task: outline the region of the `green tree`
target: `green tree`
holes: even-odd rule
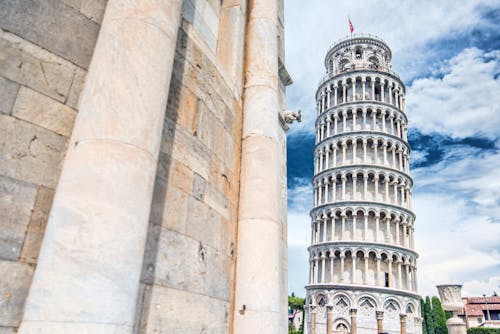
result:
[[[289,309],[292,313],[296,311],[302,311],[303,313],[302,322],[301,327],[297,330],[292,326],[291,322],[289,323],[288,334],[303,334],[304,314],[305,316],[304,310],[305,300],[304,298],[296,297],[293,292],[292,293],[288,298],[288,307]]]
[[[425,300],[424,309],[424,315],[423,315],[426,328],[427,328],[427,333],[430,334],[436,334],[434,327],[434,325],[432,315],[432,308],[429,296],[426,296]]]
[[[425,302],[421,297],[420,300],[421,315],[424,319],[423,320],[422,328],[423,330],[423,334],[428,334],[427,327],[425,321]]]
[[[437,297],[433,296],[431,300],[432,306],[432,312],[433,324],[435,332],[435,334],[448,334],[448,332],[446,324],[446,317],[440,301]]]

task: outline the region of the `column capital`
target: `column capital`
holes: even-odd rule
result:
[[[377,320],[383,320],[384,311],[376,311],[376,316]]]
[[[352,308],[351,307],[350,312],[351,317],[356,317],[357,315],[357,310],[356,308]]]

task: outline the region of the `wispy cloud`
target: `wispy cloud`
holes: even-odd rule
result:
[[[500,123],[500,79],[498,75],[500,71],[500,51],[485,52],[475,48],[465,49],[465,50],[445,63],[443,70],[446,74],[441,78],[430,77],[416,80],[408,89],[407,98],[408,103],[407,107],[413,126],[426,133],[435,132],[456,137],[465,137],[480,134],[494,139],[499,135]]]

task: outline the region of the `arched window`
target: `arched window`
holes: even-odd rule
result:
[[[362,58],[362,49],[361,47],[357,47],[355,51],[355,57],[357,60],[361,60]]]
[[[326,297],[322,294],[317,297],[317,305],[321,311],[323,310],[327,303]]]
[[[339,68],[341,72],[344,72],[351,68],[350,67],[349,60],[345,58],[339,61]]]
[[[378,69],[380,65],[380,63],[377,57],[373,56],[371,56],[371,58],[370,56],[368,60],[370,64],[370,66],[371,68]]]
[[[334,69],[334,60],[331,58],[329,61],[329,66],[328,70],[330,74],[331,72],[333,75]]]

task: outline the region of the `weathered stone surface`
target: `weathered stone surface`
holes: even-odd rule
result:
[[[14,116],[62,135],[69,137],[71,133],[76,115],[76,111],[44,95],[25,87],[21,87],[19,93],[12,111],[12,115]]]
[[[221,216],[215,211],[210,208],[206,204],[199,201],[193,197],[189,197],[188,214],[187,220],[189,224],[186,233],[193,238],[202,242],[202,243],[211,247],[218,248],[220,241],[220,232]]]
[[[181,127],[177,126],[169,118],[165,118],[165,125],[163,131],[162,143],[161,150],[166,153],[169,154],[185,166],[189,166],[195,172],[207,179],[209,175],[209,169],[210,153],[207,147],[198,140],[188,133]]]
[[[152,253],[147,253],[151,260],[145,268],[145,277],[149,278],[148,283],[153,281],[150,276],[154,275],[155,284],[186,290],[229,301],[232,269],[232,261],[230,256],[224,254],[218,250],[203,243],[198,240],[180,233],[163,228],[154,227],[149,233],[153,235],[149,240],[155,240],[156,244],[146,248]],[[206,233],[218,233],[217,229],[212,229]],[[150,256],[154,254],[155,258]]]
[[[2,77],[0,77],[0,113],[10,114],[13,105],[17,95],[19,89],[19,85],[16,83]]]
[[[206,180],[196,173],[194,175],[193,184],[193,188],[192,193],[193,191],[193,196],[198,200],[203,201],[205,196]]]
[[[73,79],[75,70],[75,66],[69,62],[61,58],[56,56],[45,50],[10,33],[0,30],[0,75],[5,77],[20,84],[25,85],[33,89],[57,100],[63,102],[67,99]],[[4,1],[0,6],[4,6]]]
[[[226,301],[180,290],[156,285],[154,285],[148,294],[148,299],[150,306],[143,322],[143,329],[147,328],[146,333],[168,334],[172,333],[195,334],[205,333],[208,334],[224,334],[229,332],[229,320],[230,304]]]
[[[216,211],[223,217],[227,219],[229,218],[228,202],[227,195],[226,195],[215,188],[213,185],[209,184],[206,189],[204,193],[204,202],[209,206]]]
[[[66,150],[66,145],[67,139],[50,131],[14,118],[12,117],[0,114],[0,150],[0,174],[53,188],[56,186],[60,171],[60,166]]]
[[[99,30],[99,25],[95,22],[82,16],[80,12],[59,1],[53,0],[35,0],[31,1],[17,0],[5,0],[0,3],[0,27],[24,38],[84,68],[88,67],[94,48]],[[95,6],[89,5],[84,7],[88,14],[100,11]]]
[[[98,23],[99,23],[103,20],[102,19],[107,1],[108,0],[82,0],[80,8],[80,12],[87,17]]]
[[[1,327],[0,325],[0,334],[15,334],[17,331],[18,330],[14,327]]]
[[[26,264],[16,262],[4,261],[0,261],[0,277],[2,278],[0,281],[0,326],[11,327],[17,327],[21,321],[25,299],[28,293],[29,288],[33,271],[32,267]]]
[[[54,194],[54,190],[46,187],[40,187],[38,190],[35,203],[27,231],[20,258],[24,262],[35,264],[38,256],[49,214]]]
[[[17,260],[23,244],[27,227],[30,219],[32,209],[34,205],[36,196],[36,186],[25,183],[8,177],[0,176],[0,258],[11,260]]]
[[[203,293],[205,289],[205,278],[207,270],[207,248],[204,244],[197,240],[176,232],[165,229],[161,229],[159,237],[158,250],[155,268],[155,284],[158,284],[199,293]]]
[[[179,81],[177,78],[173,77],[171,82],[170,91],[172,92],[169,97],[166,117],[192,134],[196,131],[198,119],[198,114],[197,110],[199,101],[195,94]]]
[[[75,67],[75,74],[71,87],[70,93],[66,102],[67,105],[76,110],[78,107],[78,103],[81,91],[82,91],[85,79],[87,72],[78,67]]]

